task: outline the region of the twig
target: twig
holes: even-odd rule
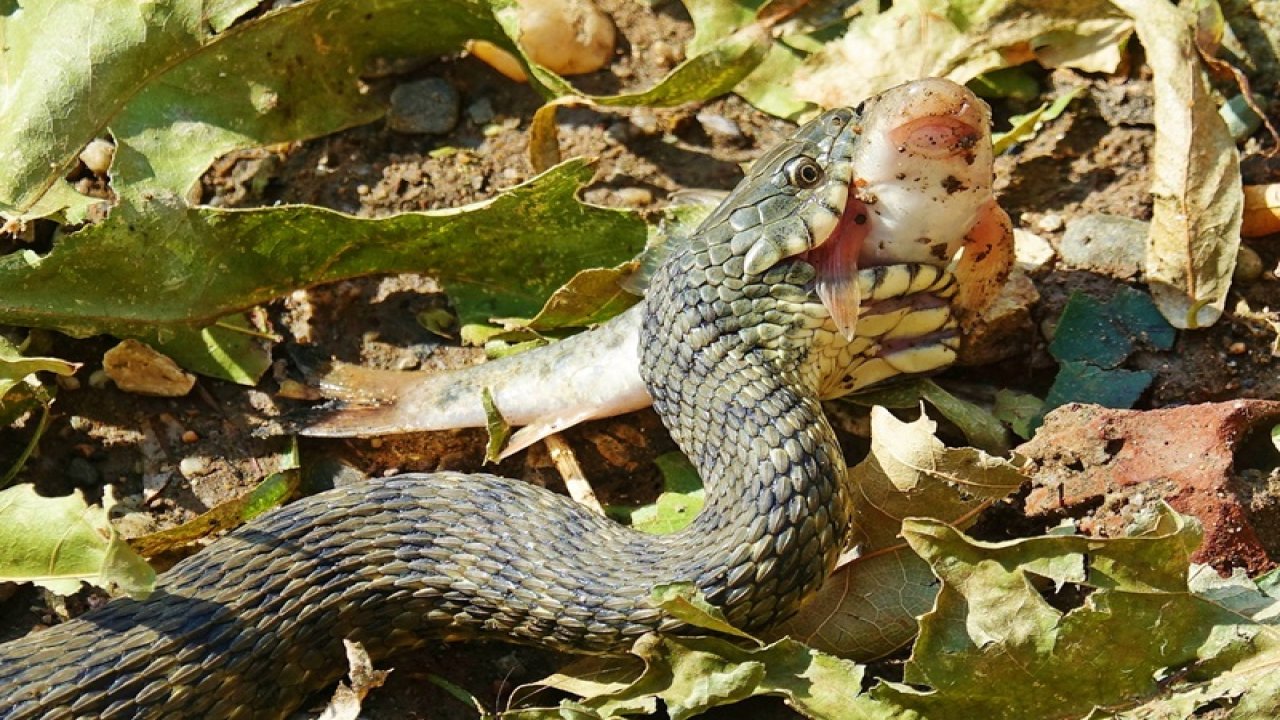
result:
[[[544,439],[552,460],[563,479],[570,495],[574,500],[601,515],[605,514],[603,508],[582,471],[571,448],[559,434],[553,434]]]

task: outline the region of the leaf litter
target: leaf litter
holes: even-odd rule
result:
[[[1264,647],[1258,651],[1258,657],[1252,665],[1246,662],[1241,662],[1235,665],[1223,664],[1227,669],[1216,676],[1211,653],[1206,652],[1203,657],[1197,656],[1194,662],[1202,663],[1203,673],[1207,679],[1200,680],[1195,673],[1188,674],[1170,673],[1162,682],[1161,686],[1163,693],[1150,699],[1141,706],[1125,707],[1113,706],[1115,713],[1139,712],[1158,709],[1163,712],[1171,712],[1170,708],[1183,712],[1185,716],[1199,707],[1226,699],[1236,703],[1243,713],[1250,708],[1266,708],[1268,686],[1275,692],[1275,682],[1257,681],[1261,674],[1260,670],[1269,667],[1268,663],[1274,664],[1274,651]],[[692,669],[693,675],[686,674],[685,679],[701,677],[716,677],[715,689],[709,696],[704,689],[698,687],[696,682],[690,681],[687,686],[678,682],[668,683],[665,690],[679,708],[684,708],[691,712],[706,706],[712,701],[718,701],[737,697],[752,688],[779,687],[779,685],[770,685],[762,679],[755,663],[759,662],[761,656],[751,657],[742,657],[738,651],[725,648],[707,651],[708,645],[695,643],[691,650],[654,647],[644,651],[656,667],[662,663],[677,664],[686,669]],[[748,87],[755,86],[756,92],[747,91],[748,97],[760,98],[769,97],[769,92],[777,93],[778,89],[791,90],[793,85],[789,78],[803,66],[802,61],[814,50],[820,50],[827,45],[832,37],[839,37],[840,23],[820,25],[816,23],[805,26],[807,18],[799,17],[794,19],[788,29],[793,31],[789,42],[775,42],[770,46],[767,58],[755,72],[759,73],[771,70],[777,73],[764,82],[747,82]],[[1126,28],[1128,20],[1106,7],[1099,5],[1098,9],[1104,16],[1105,21],[1112,24],[1105,27],[1093,26],[1089,34],[1082,35],[1073,33],[1074,37],[1055,37],[1053,41],[1036,48],[1036,55],[1041,54],[1045,48],[1070,56],[1074,52],[1077,58],[1087,58],[1075,66],[1094,72],[1107,72],[1116,67],[1114,63],[1123,58],[1122,48],[1124,34],[1129,32]],[[927,648],[926,638],[922,637],[918,642],[912,658],[913,663],[918,661],[919,677],[929,677],[937,681],[939,685],[930,692],[918,687],[905,688],[896,686],[890,690],[883,690],[885,694],[866,698],[865,694],[857,696],[859,700],[853,701],[846,696],[847,705],[825,706],[830,714],[820,716],[867,716],[848,714],[850,708],[872,707],[862,705],[864,697],[867,701],[873,700],[878,703],[898,692],[919,696],[924,699],[913,698],[904,703],[920,703],[924,706],[937,701],[938,697],[946,697],[947,692],[958,686],[947,684],[948,678],[929,665],[930,658],[922,648]],[[1058,578],[1067,578],[1062,583],[1080,585],[1076,578],[1078,574],[1072,568],[1064,568],[1072,561],[1062,558],[1070,558],[1079,548],[1067,545],[1051,545],[1040,545],[1017,556],[1018,562],[1032,568],[1020,577],[1032,577],[1032,586],[1039,589],[1041,581],[1034,578],[1049,577],[1056,582]],[[984,576],[965,585],[963,579],[940,572],[938,575],[918,575],[926,581],[912,586],[899,581],[897,587],[915,587],[920,596],[917,603],[917,608],[890,607],[891,612],[900,618],[905,617],[912,618],[924,614],[930,601],[930,591],[937,594],[939,587],[948,592],[953,590],[960,593],[991,590],[982,584],[989,581],[997,586],[998,592],[991,591],[990,597],[998,598],[1000,592],[1005,592],[1006,588],[995,581],[1005,582],[996,576]],[[938,557],[961,556],[968,552],[966,543],[973,544],[977,542],[968,540],[956,534],[948,535],[942,532],[942,526],[908,521],[904,526],[900,517],[897,524],[908,529],[908,540],[913,537],[910,533],[916,533],[916,545],[926,547],[929,542],[945,548]],[[60,182],[60,172],[50,176],[56,179],[49,184],[49,194],[39,198],[40,207],[34,206],[32,212],[53,207],[54,218],[67,219],[74,217],[77,212],[84,212],[82,207],[78,210],[73,201],[83,203],[88,201],[73,199],[67,200],[67,187]],[[138,153],[134,146],[141,147],[146,151],[145,143],[139,141],[130,146],[130,136],[117,139],[122,143],[123,153],[116,168],[120,173],[119,177],[112,177],[113,186],[120,190],[128,190],[128,172],[138,167],[137,157]],[[181,167],[160,167],[159,171],[166,181],[175,186],[183,183],[170,181],[183,178],[189,185],[209,161],[191,160]],[[840,682],[831,682],[832,686],[847,689],[861,687],[864,673],[855,666],[838,665],[842,672],[827,677],[840,676]],[[775,97],[773,101],[780,107],[784,107],[788,110],[779,114],[792,116],[811,107],[806,102],[796,100],[794,95],[784,92],[779,97]],[[1004,647],[998,644],[1013,642],[1015,649],[1025,649],[1023,644],[1031,636],[1009,638],[987,628],[982,640],[993,643],[992,647]],[[842,21],[851,28],[861,23],[872,23],[876,17],[888,14],[893,17],[892,10],[879,12],[871,11],[854,15],[852,20]],[[1246,580],[1241,580],[1236,591],[1241,597],[1252,598],[1250,602],[1263,603],[1263,596]],[[244,8],[237,10],[228,5],[227,17],[215,18],[213,25],[219,32],[228,27]],[[516,316],[531,317],[541,305],[542,298],[528,301],[525,305],[527,309],[508,313],[505,317]],[[940,636],[961,638],[968,632],[967,626],[963,631],[945,623],[938,624]],[[982,11],[990,11],[994,15],[985,17],[988,21],[1001,10],[1017,6],[1011,3],[989,3]],[[185,197],[186,187],[167,188],[167,195],[161,194],[167,203],[177,198]],[[945,64],[946,53],[925,42],[920,49],[928,53],[935,53],[935,57]],[[957,4],[949,8],[954,12],[944,13],[951,21],[958,17],[969,17],[964,15],[971,8],[960,8]],[[1085,595],[1086,603],[1094,601],[1101,593],[1115,590],[1115,588],[1094,589]],[[925,7],[924,2],[918,5],[911,3],[898,3],[893,6],[900,13],[915,7]],[[153,323],[149,320],[139,320],[135,329],[142,331],[148,330]],[[973,54],[975,61],[983,61],[984,46],[978,46]],[[704,42],[714,44],[717,38],[726,35],[713,33],[705,36]],[[263,100],[276,102],[269,94],[256,96],[261,109]],[[1008,700],[1011,702],[1035,702],[1040,701],[1033,698],[1020,697]],[[886,563],[885,574],[891,578],[894,571],[893,563]],[[169,318],[173,327],[184,324],[191,325],[189,320],[174,320]],[[176,43],[174,47],[199,48],[201,43],[190,44]],[[1043,568],[1046,563],[1056,570],[1062,570],[1056,576]],[[742,14],[746,22],[751,22],[755,15],[749,11]],[[26,261],[33,261],[39,259],[39,255],[20,255]],[[626,253],[619,253],[615,260],[606,262],[616,263],[626,259]],[[1070,618],[1072,614],[1086,606],[1081,606],[1067,611],[1064,616]],[[909,66],[899,54],[893,60],[903,66]],[[473,317],[480,320],[488,319],[483,312],[478,312]],[[1227,656],[1239,650],[1239,646],[1230,646]],[[937,717],[946,717],[947,709],[937,711]],[[928,540],[931,532],[938,535],[943,539]],[[205,320],[217,316],[217,312],[201,316]],[[998,46],[1004,48],[1018,48],[1017,43]],[[220,154],[226,150],[214,150],[208,159]],[[626,701],[640,703],[645,702],[638,694],[636,699]],[[241,377],[256,378],[257,374],[245,373]],[[821,36],[818,29],[826,29],[828,35]],[[945,32],[931,35],[930,37],[945,37]],[[893,581],[887,581],[884,587],[894,587]],[[735,663],[725,663],[726,658],[735,658]],[[1172,547],[1167,548],[1170,552],[1170,556],[1177,556]],[[171,334],[175,335],[182,331],[170,328]],[[869,560],[878,556],[868,553],[865,557]],[[803,701],[792,700],[799,706],[803,707]],[[220,142],[229,142],[224,138],[213,138]],[[798,50],[802,47],[809,47],[809,52]],[[226,234],[225,238],[234,238],[236,234]],[[797,650],[797,646],[789,646],[788,651]],[[988,547],[981,552],[996,552]],[[789,678],[786,683],[795,683],[795,678]],[[913,622],[908,620],[902,623],[905,627]],[[204,213],[203,217],[213,218],[212,214]],[[64,238],[55,243],[55,253],[59,242],[64,242]],[[694,13],[695,24],[698,24],[698,15]],[[772,662],[785,664],[784,661],[776,659]],[[1152,660],[1148,657],[1147,662],[1157,662],[1161,659]],[[690,661],[685,664],[686,656],[681,653],[686,653]],[[699,25],[698,31],[702,32],[704,25]],[[1049,617],[1043,613],[1034,617]],[[155,210],[164,210],[163,204]],[[880,688],[889,686],[883,684],[875,687]],[[215,147],[218,143],[211,143],[209,147]],[[66,237],[73,237],[80,233],[74,233]],[[1027,595],[1028,602],[1035,599]],[[95,333],[101,330],[84,330]],[[1237,627],[1234,631],[1245,633]],[[1016,578],[1020,576],[1015,574],[1008,577]],[[1046,670],[1046,677],[1053,677]],[[304,5],[319,5],[319,3],[303,4]],[[870,4],[862,3],[863,9]],[[85,267],[91,267],[90,263],[86,262]],[[1086,27],[1088,20],[1080,26]],[[233,372],[224,370],[229,376]],[[128,201],[126,193],[121,194]],[[265,19],[270,19],[272,15],[267,15]],[[987,58],[995,57],[987,53]],[[912,557],[920,557],[911,552]],[[79,147],[71,149],[78,152]],[[306,132],[297,136],[306,136]],[[220,222],[223,216],[217,216]],[[198,369],[189,365],[189,369]],[[800,37],[807,34],[807,39]],[[889,557],[887,554],[878,557]],[[936,4],[935,9],[942,6]],[[1074,111],[1068,110],[1068,115]],[[634,252],[634,247],[628,251]],[[1216,272],[1221,273],[1220,267]],[[1161,123],[1157,123],[1158,130]],[[217,370],[212,374],[219,374]],[[921,553],[928,556],[928,552]],[[1030,603],[1033,610],[1034,603]],[[1231,645],[1224,642],[1224,646]],[[192,217],[188,211],[187,216]],[[978,444],[976,440],[970,441]],[[157,152],[157,157],[162,154]]]

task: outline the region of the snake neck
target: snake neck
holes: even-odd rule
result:
[[[707,242],[689,249],[657,271],[646,302],[650,303],[640,340],[642,373],[657,410],[676,442],[699,469],[708,494],[704,510],[686,531],[669,539],[699,556],[705,572],[698,578],[699,590],[737,626],[753,631],[786,619],[833,569],[851,522],[851,503],[845,484],[846,468],[839,445],[817,399],[814,364],[806,362],[813,334],[827,316],[812,294],[813,268],[804,262],[785,262],[754,278],[744,274],[740,255],[723,260],[729,244],[712,231]],[[708,548],[724,553],[718,571],[706,572]]]

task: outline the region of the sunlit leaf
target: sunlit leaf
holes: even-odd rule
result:
[[[1156,124],[1152,192],[1154,204],[1146,262],[1146,280],[1164,317],[1177,328],[1205,327],[1215,322],[1223,311],[1239,247],[1243,200],[1238,152],[1217,107],[1197,54],[1192,28],[1183,12],[1163,0],[1115,0],[1115,4],[1132,17],[1152,70]]]
[[[903,685],[883,682],[872,695],[928,717],[980,717],[984,718],[1081,717],[1096,709],[1123,707],[1137,698],[1159,698],[1194,688],[1209,677],[1260,677],[1280,659],[1280,629],[1262,617],[1276,607],[1274,599],[1257,597],[1246,612],[1240,589],[1225,593],[1188,580],[1189,558],[1201,539],[1197,524],[1163,507],[1145,533],[1129,538],[1102,539],[1073,536],[1040,537],[1001,543],[979,542],[935,521],[911,520],[903,527],[906,539],[930,564],[943,583],[934,609],[923,618],[921,635],[904,670]]]
[[[88,507],[79,491],[65,497],[43,497],[29,484],[22,484],[0,492],[0,581],[31,582],[63,595],[76,593],[84,582],[106,589],[118,589],[134,597],[145,597],[155,585],[155,571],[113,530],[104,507]]]

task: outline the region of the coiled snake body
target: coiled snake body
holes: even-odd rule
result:
[[[810,356],[815,341],[834,332],[827,308],[814,297],[821,270],[807,255],[839,240],[851,178],[850,153],[858,138],[855,110],[828,111],[762,158],[683,249],[660,268],[650,289],[641,343],[642,371],[659,412],[679,445],[697,465],[707,487],[706,507],[687,529],[665,537],[642,534],[590,513],[564,497],[521,483],[485,475],[406,475],[338,489],[297,501],[252,522],[165,574],[156,593],[146,601],[118,600],[68,623],[0,647],[0,716],[5,718],[74,717],[281,717],[308,691],[342,674],[344,638],[361,641],[374,657],[436,637],[506,639],[584,652],[621,652],[646,631],[680,632],[682,623],[649,603],[649,590],[658,583],[689,580],[739,628],[760,629],[789,616],[831,571],[849,527],[851,511],[841,451],[815,397],[820,379]],[[906,276],[890,294],[930,293],[945,297],[952,289],[950,276],[930,267],[863,270],[858,279],[863,303],[880,298],[889,270]]]

